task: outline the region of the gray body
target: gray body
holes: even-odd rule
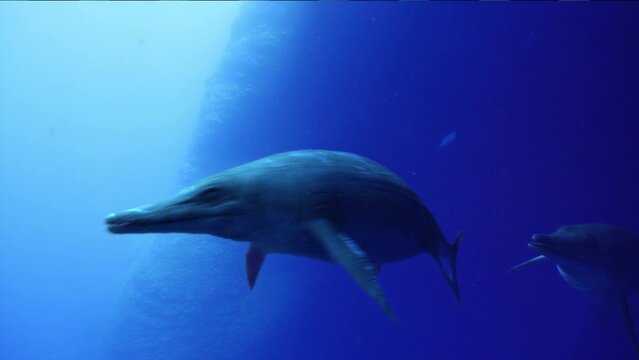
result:
[[[628,307],[627,298],[628,292],[639,289],[639,236],[622,228],[605,224],[581,224],[560,227],[556,232],[549,234],[534,234],[529,246],[540,253],[541,255],[515,267],[516,268],[544,260],[550,260],[555,262],[559,273],[566,282],[577,289],[592,297],[607,303],[616,304],[622,310],[624,317],[628,334],[639,356],[639,345],[636,339],[634,328]]]
[[[276,253],[295,255],[342,264],[369,294],[391,314],[375,279],[382,264],[403,260],[424,252],[434,255],[447,280],[457,295],[455,264],[457,245],[448,244],[434,218],[418,197],[399,177],[378,163],[354,154],[319,150],[303,150],[272,155],[225,171],[210,177],[183,191],[174,199],[109,215],[107,222],[110,231],[116,233],[160,233],[164,232],[203,233],[251,243],[247,261],[248,280],[252,286],[265,254]]]

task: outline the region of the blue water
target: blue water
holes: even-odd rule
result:
[[[639,232],[636,206],[639,202],[639,102],[638,5],[629,3],[501,3],[405,3],[125,4],[0,4],[0,359],[632,359],[633,355],[619,311],[594,302],[567,285],[548,262],[508,275],[508,268],[535,255],[526,245],[532,233],[551,232],[565,223],[608,222]],[[254,290],[249,291],[244,272],[245,244],[204,236],[170,235],[110,235],[102,222],[107,213],[167,198],[195,179],[272,153],[303,148],[320,148],[355,152],[382,162],[417,191],[451,241],[458,230],[465,230],[457,263],[462,304],[457,303],[431,256],[424,254],[383,268],[379,280],[399,321],[392,322],[339,266],[279,254],[267,257]],[[630,299],[636,324],[639,319],[639,298]],[[438,147],[451,132],[455,140]]]

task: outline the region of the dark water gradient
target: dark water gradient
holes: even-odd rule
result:
[[[303,359],[469,359],[626,359],[632,356],[618,311],[606,311],[567,286],[549,264],[510,275],[503,274],[510,266],[534,255],[525,246],[532,233],[552,231],[563,224],[601,220],[637,230],[639,102],[638,4],[520,4],[324,3],[320,4],[258,4],[247,6],[235,27],[226,58],[210,81],[192,159],[193,171],[185,175],[185,181],[275,152],[301,148],[322,148],[353,151],[382,162],[414,186],[450,238],[458,229],[466,229],[458,261],[463,306],[458,305],[431,258],[425,255],[382,269],[381,282],[400,321],[392,324],[339,267],[278,255],[269,257],[252,294],[244,283],[242,246],[218,240],[179,238],[158,246],[147,263],[134,280],[114,334],[114,349],[119,358]],[[453,130],[459,135],[448,147],[436,149],[443,137]]]

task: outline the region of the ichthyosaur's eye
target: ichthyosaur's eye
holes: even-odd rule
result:
[[[228,191],[229,190],[219,186],[210,187],[201,191],[196,197],[196,202],[202,202],[208,204],[219,204],[223,202],[227,201],[232,198],[232,194]]]
[[[221,194],[221,189],[217,187],[212,187],[204,190],[198,195],[198,197],[203,198],[210,199],[219,197]]]

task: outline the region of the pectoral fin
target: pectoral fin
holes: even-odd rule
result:
[[[310,232],[318,239],[333,261],[344,266],[355,280],[383,309],[390,318],[395,319],[395,318],[387,302],[377,281],[377,275],[379,268],[369,259],[367,255],[354,240],[344,234],[338,233],[331,223],[326,220],[323,219],[311,221],[308,225]]]
[[[547,259],[545,256],[541,255],[536,257],[535,257],[524,262],[514,266],[506,272],[508,273],[512,272],[536,263],[541,262]]]
[[[260,270],[265,258],[265,253],[255,248],[254,246],[250,245],[247,252],[246,257],[246,269],[247,277],[250,289],[253,289]]]
[[[634,325],[632,320],[630,311],[626,297],[625,296],[621,298],[620,306],[623,314],[626,331],[631,342],[637,354],[637,358],[639,358],[639,343],[636,336]]]

